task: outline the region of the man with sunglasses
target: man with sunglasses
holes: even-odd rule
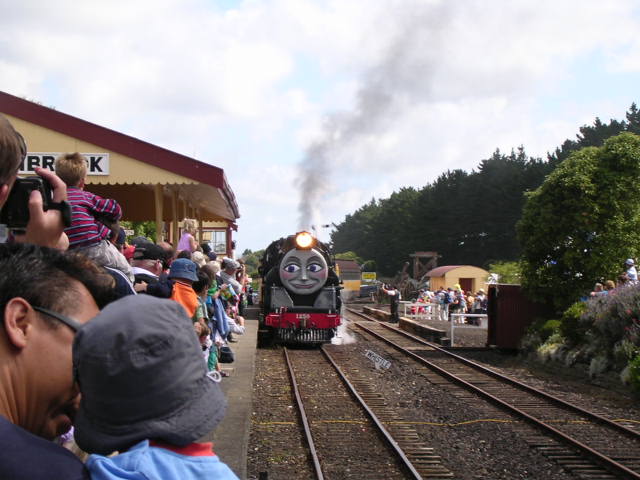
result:
[[[163,274],[163,261],[166,257],[166,252],[161,246],[145,240],[137,244],[132,260],[132,269],[135,279],[135,288],[137,292],[152,295],[161,298],[170,298],[172,291],[172,283],[168,281],[167,276]]]
[[[0,479],[75,479],[88,478],[82,463],[67,450],[50,441],[68,431],[72,424],[79,400],[78,390],[73,380],[72,367],[72,344],[76,331],[86,322],[98,314],[100,308],[111,300],[113,280],[83,256],[28,244],[5,244],[0,246],[0,310],[3,322],[0,331],[0,453]]]
[[[27,242],[49,247],[66,249],[68,245],[68,240],[65,233],[61,211],[53,209],[44,211],[42,195],[35,189],[30,196],[28,206],[30,219],[26,230],[26,234],[20,237],[18,241]],[[26,144],[21,136],[4,116],[0,115],[0,211],[7,200],[18,175],[21,163],[27,152]],[[50,170],[39,168],[35,172],[51,185],[53,192],[53,202],[59,202],[66,201],[67,195],[66,186],[62,180]]]

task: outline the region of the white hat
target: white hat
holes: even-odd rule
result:
[[[191,260],[195,263],[200,267],[203,267],[206,263],[206,259],[203,253],[199,251],[194,251],[191,256]]]
[[[630,265],[634,265],[634,260],[630,258],[626,260],[625,264]]]

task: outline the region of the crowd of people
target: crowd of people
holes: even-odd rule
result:
[[[600,297],[614,294],[617,289],[638,284],[638,273],[636,268],[634,259],[630,258],[624,262],[623,271],[620,273],[616,283],[612,280],[607,280],[602,283],[598,282],[594,285],[594,289],[590,292],[590,297]]]
[[[411,315],[430,314],[442,321],[450,321],[452,314],[466,314],[487,315],[488,298],[484,289],[480,289],[474,294],[470,291],[466,292],[457,284],[452,287],[441,287],[433,291],[421,288],[415,301],[416,305],[411,305]],[[380,290],[389,296],[392,323],[398,320],[398,303],[401,298],[399,290],[384,284]],[[465,321],[470,324],[479,325],[478,317],[465,317]]]
[[[0,311],[4,319],[0,341],[0,447],[4,453],[0,461],[0,478],[27,479],[238,478],[213,452],[211,444],[196,442],[220,422],[227,406],[220,388],[222,352],[245,330],[242,309],[248,279],[240,262],[229,258],[219,261],[208,245],[195,242],[194,220],[184,219],[184,232],[177,246],[138,237],[128,242],[118,223],[123,213],[116,200],[102,198],[85,190],[86,162],[80,154],[62,154],[55,162],[56,173],[38,168],[35,173],[52,187],[49,209],[39,189],[29,192],[24,227],[0,226]],[[19,182],[18,171],[27,151],[25,141],[5,117],[0,116],[0,210],[12,201]],[[85,463],[59,444],[68,439],[71,431],[81,449],[91,454]]]

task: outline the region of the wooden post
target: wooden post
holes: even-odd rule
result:
[[[228,223],[227,225],[226,232],[226,256],[230,258],[234,257],[233,256],[232,245],[231,231],[231,227]]]
[[[173,190],[172,193],[173,221],[172,224],[172,242],[175,248],[177,248],[178,236],[178,194],[176,190]]]
[[[160,184],[156,184],[154,187],[155,211],[156,233],[156,242],[164,241],[163,234],[163,186]]]
[[[196,217],[198,222],[198,244],[202,244],[204,240],[203,239],[203,225],[202,216],[200,212],[200,209],[196,209],[195,214]]]

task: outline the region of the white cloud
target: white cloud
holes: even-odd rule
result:
[[[499,146],[503,151],[524,143],[528,153],[542,156],[595,117],[619,117],[626,107],[609,100],[606,85],[593,85],[592,98],[574,97],[568,81],[588,82],[588,75],[575,70],[577,63],[589,64],[590,55],[598,54],[609,73],[637,75],[640,61],[639,23],[634,1],[516,0],[511,2],[400,0],[246,0],[227,12],[204,0],[45,2],[0,0],[4,24],[0,36],[0,90],[42,101],[63,111],[224,167],[242,209],[240,244],[256,248],[295,229],[297,218],[294,161],[303,157],[307,146],[322,135],[324,118],[336,113],[359,123],[359,132],[338,145],[326,171],[332,182],[320,210],[333,222],[372,197],[386,196],[403,185],[422,186],[450,167],[470,169]],[[371,103],[380,91],[390,94],[378,122],[368,127],[353,111],[363,106],[359,92]]]

